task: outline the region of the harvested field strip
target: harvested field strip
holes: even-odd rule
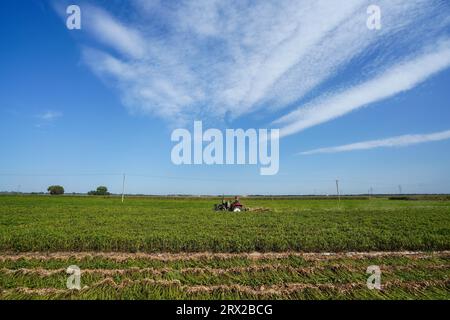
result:
[[[134,268],[134,267],[123,269],[82,269],[82,275],[89,274],[94,274],[110,276],[113,275],[148,274],[155,275],[162,275],[171,273],[190,274],[212,274],[216,275],[229,274],[235,274],[255,272],[271,271],[286,272],[304,274],[311,274],[317,272],[322,272],[326,270],[352,272],[364,272],[364,269],[345,265],[339,265],[335,264],[327,266],[307,267],[298,268],[285,265],[264,264],[245,267],[217,268],[204,267],[184,268],[180,269],[168,268]],[[34,275],[44,277],[60,274],[66,275],[66,269],[45,269],[41,268],[29,269],[26,268],[12,269],[1,268],[0,274],[13,275]],[[383,272],[388,274],[394,271],[450,270],[450,265],[441,264],[428,266],[421,270],[419,265],[398,266],[380,265]]]
[[[240,267],[251,267],[265,265],[282,265],[300,268],[313,267],[330,267],[342,265],[357,268],[365,268],[369,265],[404,266],[412,266],[416,267],[432,265],[446,265],[450,264],[450,256],[435,253],[432,257],[427,258],[423,257],[419,258],[411,256],[403,257],[378,257],[362,259],[358,259],[340,258],[324,260],[315,260],[292,256],[287,258],[273,259],[253,259],[239,258],[219,259],[215,258],[187,260],[178,260],[164,261],[138,258],[134,259],[130,258],[125,260],[119,261],[107,258],[83,258],[79,260],[74,258],[64,259],[47,259],[43,260],[35,259],[17,259],[0,261],[0,269],[32,269],[36,268],[55,269],[64,269],[71,265],[76,265],[83,269],[120,269],[137,268],[141,269],[150,268],[158,269],[165,268],[179,269],[192,268],[218,268],[226,269]]]
[[[429,258],[434,255],[450,257],[450,251],[425,252],[417,251],[381,251],[379,252],[356,252],[334,253],[289,252],[263,252],[241,253],[213,253],[209,252],[195,253],[160,253],[156,254],[146,253],[105,252],[57,252],[41,253],[37,252],[17,253],[2,253],[0,256],[0,261],[8,260],[31,259],[45,260],[54,259],[64,259],[74,258],[78,259],[91,258],[106,258],[118,261],[130,259],[147,259],[165,261],[183,260],[216,259],[222,259],[243,258],[255,260],[264,259],[277,259],[293,257],[301,257],[305,259],[327,259],[325,260],[340,258],[364,259],[371,257],[400,257]]]
[[[324,266],[328,268],[333,265],[345,265],[357,268],[365,268],[369,265],[382,265],[407,266],[412,265],[416,267],[431,265],[450,264],[450,252],[435,252],[433,253],[409,253],[403,257],[400,253],[370,253],[354,255],[332,254],[334,255],[293,253],[275,254],[270,253],[262,254],[236,254],[232,255],[216,254],[196,254],[190,255],[164,254],[164,261],[161,255],[135,254],[103,254],[96,255],[84,254],[76,256],[67,253],[47,255],[35,254],[20,255],[0,254],[0,269],[31,269],[35,268],[56,269],[63,269],[74,264],[83,269],[104,269],[151,268],[160,269],[165,267],[174,269],[193,268],[221,268],[252,267],[260,265],[284,265],[294,267],[317,267]]]
[[[169,281],[176,280],[185,285],[230,285],[234,284],[251,286],[280,285],[284,283],[321,284],[339,284],[353,282],[365,283],[367,277],[365,268],[355,268],[346,266],[297,268],[286,266],[266,266],[262,268],[258,267],[223,269],[200,268],[172,269],[165,268],[161,269],[93,269],[82,271],[81,276],[83,286],[91,286],[104,279],[110,277],[117,281],[151,279],[161,281]],[[29,269],[7,270],[0,271],[0,288],[27,287],[48,287],[65,288],[67,276],[64,270]],[[450,268],[446,266],[437,266],[433,265],[428,267],[394,267],[382,268],[383,281],[392,281],[400,279],[405,281],[447,279],[450,273]]]
[[[40,253],[15,254],[11,253],[0,254],[0,299],[259,299],[263,298],[288,299],[448,299],[450,268],[450,251],[436,252],[383,252],[345,253],[299,253],[293,252],[271,253],[196,253],[192,254],[104,253],[83,253],[65,252],[48,254]],[[81,270],[81,291],[66,290],[67,275],[66,270],[69,265],[78,265]],[[369,265],[377,265],[381,269],[383,290],[369,290],[366,285],[368,275],[366,271]]]
[[[141,287],[156,287],[173,289],[178,290],[187,294],[222,294],[233,293],[239,296],[258,298],[275,298],[273,297],[285,298],[309,290],[335,294],[347,294],[353,291],[360,290],[364,290],[365,285],[360,283],[330,284],[313,284],[291,283],[280,285],[264,286],[257,288],[239,285],[190,286],[183,286],[177,281],[160,281],[151,279],[129,280],[117,283],[111,278],[107,278],[99,282],[88,288],[84,288],[79,291],[71,291],[66,289],[46,288],[40,288],[38,289],[23,287],[1,291],[2,296],[7,296],[15,293],[19,294],[45,296],[53,295],[66,296],[70,295],[81,296],[86,293],[100,289],[108,288],[120,291],[137,285]],[[404,290],[407,292],[421,292],[431,287],[434,289],[448,289],[450,282],[449,280],[435,280],[433,281],[413,281],[409,282],[399,281],[391,281],[384,284],[382,293],[391,289],[400,290]]]
[[[243,292],[252,295],[260,295],[258,294],[267,295],[279,295],[290,294],[294,292],[301,291],[308,289],[326,290],[333,289],[342,292],[350,291],[359,288],[364,288],[366,284],[356,283],[334,284],[313,284],[291,283],[280,285],[276,285],[265,287],[261,287],[257,289],[251,287],[238,285],[199,286],[185,287],[186,291],[194,293],[197,292],[226,291],[234,291]],[[425,288],[429,286],[446,287],[450,285],[450,281],[437,280],[435,281],[418,281],[408,282],[396,281],[386,282],[383,286],[387,289],[392,288],[390,287],[416,289]]]

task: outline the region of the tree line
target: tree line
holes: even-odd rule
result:
[[[65,193],[64,187],[59,185],[51,185],[53,186],[49,186],[47,190],[49,194],[54,195],[61,195]],[[106,186],[98,186],[96,190],[92,190],[87,193],[89,195],[99,195],[103,196],[110,195]]]

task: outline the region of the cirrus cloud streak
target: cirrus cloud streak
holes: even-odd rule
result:
[[[386,147],[403,147],[418,144],[429,142],[445,140],[450,139],[450,130],[429,134],[413,134],[394,137],[384,139],[367,141],[332,147],[316,149],[299,153],[302,155],[308,155],[328,153],[333,153],[346,152],[360,150],[365,150]]]

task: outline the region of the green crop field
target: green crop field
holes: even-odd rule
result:
[[[329,199],[287,198],[245,198],[241,201],[250,208],[262,208],[266,210],[235,213],[214,212],[211,207],[219,199],[207,198],[170,198],[142,197],[126,198],[124,203],[117,197],[58,196],[19,196],[0,196],[0,299],[187,299],[241,298],[308,299],[450,299],[450,200],[445,197],[420,197],[416,199],[360,198]],[[382,273],[382,290],[369,290],[366,285],[367,266],[378,265]],[[68,290],[66,268],[76,264],[81,270],[81,290]]]

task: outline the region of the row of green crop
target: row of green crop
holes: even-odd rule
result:
[[[120,260],[111,257],[95,256],[60,258],[38,259],[38,258],[0,259],[0,269],[10,269],[15,270],[23,268],[28,269],[42,268],[48,270],[52,270],[64,268],[71,265],[76,265],[83,269],[113,269],[152,268],[156,269],[169,268],[177,270],[187,268],[225,268],[245,267],[267,265],[272,265],[287,266],[295,268],[342,266],[346,266],[354,268],[363,268],[369,265],[375,265],[393,267],[402,267],[419,268],[431,265],[448,265],[450,269],[450,254],[443,253],[419,255],[403,256],[400,255],[363,257],[333,257],[333,256],[318,258],[303,256],[290,255],[286,257],[277,258],[273,257],[253,259],[248,257],[234,256],[226,257],[214,256],[214,255],[188,259],[171,259],[165,260],[131,256]]]
[[[123,204],[115,199],[76,197],[65,197],[56,199],[49,197],[9,197],[0,197],[0,251],[31,251],[138,251],[155,252],[168,251],[172,252],[195,251],[234,252],[259,251],[358,251],[381,250],[450,250],[450,202],[440,201],[392,201],[381,199],[369,200],[343,200],[338,208],[334,200],[262,200],[250,199],[245,205],[270,208],[268,212],[221,213],[212,211],[212,202],[208,199],[171,200],[163,199],[130,199]]]

